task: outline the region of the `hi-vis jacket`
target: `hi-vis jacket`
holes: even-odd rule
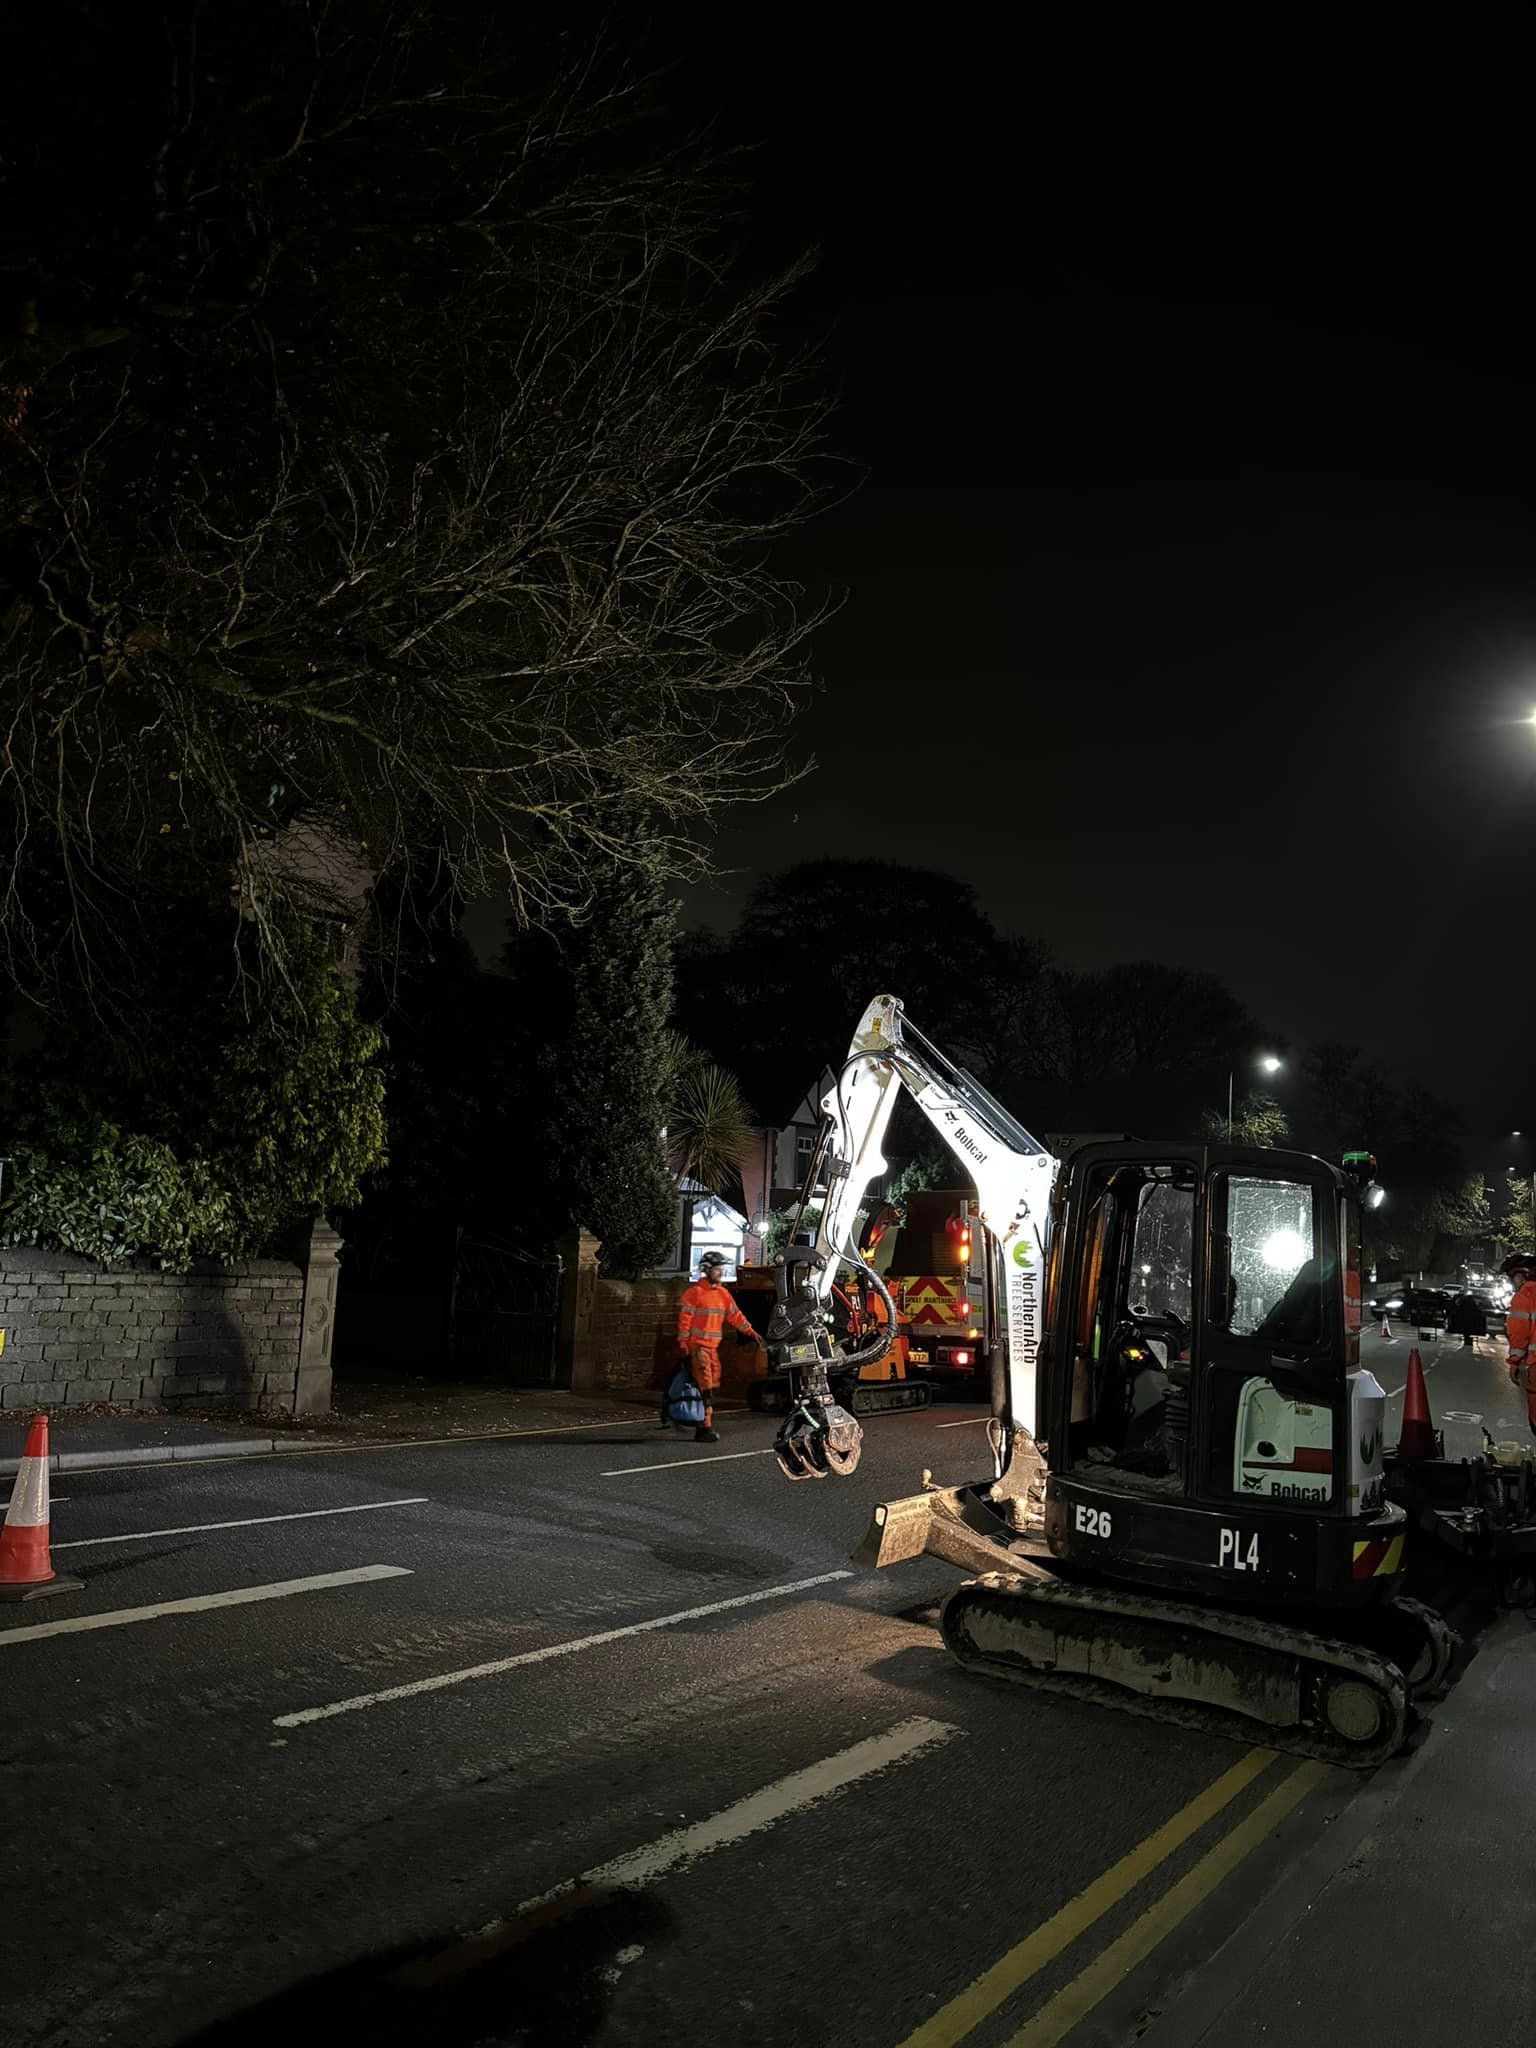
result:
[[[683,1295],[678,1315],[677,1338],[680,1348],[686,1350],[694,1343],[717,1348],[725,1325],[754,1340],[757,1333],[724,1287],[701,1280],[690,1286]]]
[[[1506,1334],[1508,1345],[1508,1368],[1511,1378],[1524,1379],[1529,1393],[1533,1391],[1529,1377],[1530,1369],[1536,1365],[1536,1281],[1527,1281],[1513,1297],[1506,1312]]]

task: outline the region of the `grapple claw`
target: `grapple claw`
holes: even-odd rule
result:
[[[778,1431],[774,1447],[780,1468],[788,1479],[823,1478],[830,1473],[842,1477],[850,1476],[858,1464],[863,1430],[851,1415],[833,1399],[808,1392],[793,1407]]]

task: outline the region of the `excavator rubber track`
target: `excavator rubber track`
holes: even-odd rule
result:
[[[847,1387],[841,1403],[856,1416],[927,1408],[932,1402],[932,1388],[928,1383],[915,1381],[877,1382],[856,1381]]]
[[[839,1402],[856,1416],[926,1408],[932,1404],[933,1390],[928,1382],[907,1380],[894,1382],[835,1381]],[[748,1388],[748,1406],[754,1413],[786,1413],[790,1405],[790,1385],[787,1375],[753,1381]]]
[[[998,1571],[960,1585],[943,1603],[940,1626],[946,1646],[966,1670],[1185,1727],[1354,1769],[1375,1768],[1403,1747],[1410,1725],[1409,1683],[1400,1667],[1377,1651],[1265,1618],[1166,1600],[1116,1588]]]
[[[1445,1693],[1455,1659],[1462,1646],[1462,1639],[1438,1611],[1411,1597],[1398,1593],[1389,1603],[1360,1619],[1355,1628],[1361,1646],[1381,1653],[1404,1673],[1412,1700],[1439,1698]]]

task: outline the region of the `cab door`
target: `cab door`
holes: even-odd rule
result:
[[[1341,1275],[1340,1196],[1336,1178],[1295,1155],[1210,1157],[1204,1187],[1204,1252],[1195,1357],[1197,1386],[1193,1409],[1193,1493],[1209,1502],[1346,1512],[1347,1484],[1345,1375],[1349,1361]]]

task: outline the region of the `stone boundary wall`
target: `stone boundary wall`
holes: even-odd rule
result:
[[[676,1325],[679,1302],[688,1281],[682,1278],[646,1278],[631,1282],[605,1277],[597,1269],[598,1242],[584,1231],[564,1244],[566,1293],[561,1323],[560,1356],[568,1361],[572,1392],[655,1402],[677,1363]],[[721,1346],[722,1400],[728,1404],[745,1404],[748,1383],[761,1369],[761,1352],[728,1331]]]
[[[187,1273],[168,1273],[140,1264],[104,1268],[78,1255],[27,1248],[0,1249],[0,1405],[15,1409],[103,1402],[149,1408],[206,1407],[245,1411],[324,1412],[330,1405],[330,1342],[335,1273],[336,1234],[323,1224],[316,1226],[308,1266],[263,1258],[225,1266],[199,1261]]]
[[[649,1279],[627,1282],[599,1276],[593,1308],[592,1346],[597,1378],[590,1391],[620,1397],[653,1398],[673,1368],[676,1356],[675,1330],[678,1306],[683,1287],[682,1281]]]

